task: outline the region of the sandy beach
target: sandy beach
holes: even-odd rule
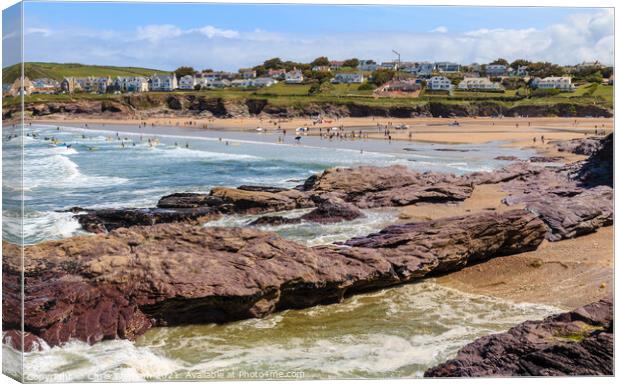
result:
[[[385,131],[387,126],[392,140],[399,140],[440,143],[481,143],[493,141],[505,141],[507,146],[532,147],[542,150],[548,147],[539,138],[544,135],[545,141],[572,139],[594,134],[595,130],[600,134],[610,133],[613,129],[613,118],[562,118],[558,117],[528,118],[408,118],[404,119],[375,117],[330,119],[319,122],[306,118],[281,119],[275,118],[270,119],[257,117],[221,119],[214,118],[158,117],[141,119],[68,118],[62,119],[36,119],[41,123],[84,123],[114,125],[128,125],[144,123],[148,125],[163,126],[191,127],[209,130],[228,131],[254,131],[258,129],[269,131],[281,129],[293,133],[297,127],[309,127],[308,135],[318,135],[336,127],[346,133],[363,131],[365,137],[388,140]],[[409,129],[399,130],[395,127],[405,124]],[[450,125],[457,121],[459,125]]]

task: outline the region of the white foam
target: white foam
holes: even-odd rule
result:
[[[262,158],[255,156],[242,154],[238,154],[215,152],[191,149],[180,147],[170,147],[162,148],[156,147],[152,149],[160,156],[177,159],[197,159],[195,158],[213,160],[257,160]]]
[[[24,163],[23,190],[30,190],[41,187],[50,188],[87,188],[114,185],[125,183],[127,179],[116,177],[85,175],[81,173],[78,165],[68,157],[59,154],[48,156],[38,156],[25,158]]]
[[[343,222],[318,225],[312,222],[302,221],[301,223],[272,226],[257,226],[256,228],[269,231],[274,231],[287,238],[309,246],[329,244],[340,241],[344,241],[353,237],[366,235],[379,230],[395,222],[398,216],[397,210],[391,209],[380,209],[378,210],[364,210],[365,217]],[[311,210],[304,209],[256,215],[228,215],[218,220],[207,222],[204,226],[222,226],[231,227],[246,226],[253,221],[262,216],[281,216],[289,218],[298,217]]]

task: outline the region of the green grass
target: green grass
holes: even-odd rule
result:
[[[25,76],[32,80],[39,78],[49,78],[57,80],[61,80],[65,77],[72,76],[78,77],[95,76],[99,77],[104,76],[149,76],[155,73],[170,73],[168,72],[154,69],[135,67],[124,67],[89,65],[66,63],[68,64],[33,62],[24,63]],[[20,64],[16,64],[2,69],[2,83],[13,83],[19,76],[21,71]]]

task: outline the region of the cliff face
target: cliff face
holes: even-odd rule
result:
[[[195,95],[161,94],[139,94],[101,100],[88,99],[58,102],[34,102],[25,104],[25,110],[35,117],[63,114],[76,115],[84,114],[93,115],[102,115],[121,118],[129,116],[149,116],[163,113],[183,115],[215,116],[220,118],[265,115],[277,117],[301,117],[321,115],[339,117],[364,117],[371,116],[404,118],[421,116],[438,117],[495,116],[499,115],[510,116],[516,115],[536,117],[545,116],[579,116],[612,117],[612,111],[596,105],[586,105],[568,102],[546,105],[519,105],[510,107],[505,103],[493,101],[473,101],[458,103],[439,101],[432,101],[416,105],[398,105],[394,106],[370,105],[354,102],[315,102],[299,104],[273,104],[270,100],[252,97],[233,99]],[[3,119],[8,119],[19,110],[19,105],[4,107]]]

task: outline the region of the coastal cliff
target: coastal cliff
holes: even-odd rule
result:
[[[135,117],[142,118],[160,116],[186,116],[228,118],[237,117],[264,116],[288,118],[299,117],[314,117],[318,115],[337,117],[390,117],[397,118],[426,117],[515,116],[544,117],[548,116],[593,117],[612,117],[614,112],[603,106],[568,101],[541,104],[533,103],[503,101],[465,100],[457,102],[436,100],[427,101],[414,99],[411,103],[391,100],[388,104],[374,101],[339,100],[319,101],[302,99],[298,100],[281,101],[257,97],[224,98],[191,94],[139,94],[141,95],[105,96],[101,99],[76,96],[67,101],[26,102],[24,106],[25,112],[34,118],[61,116],[79,116],[119,118]],[[3,119],[9,119],[20,111],[20,104],[4,106]]]

